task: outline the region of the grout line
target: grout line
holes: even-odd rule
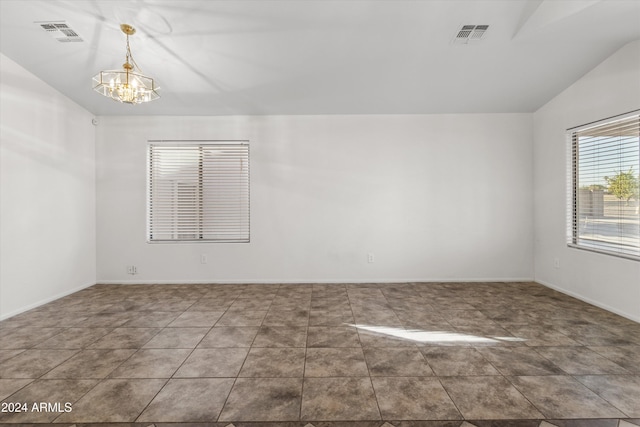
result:
[[[467,419],[465,417],[464,415],[460,409],[458,405],[451,395],[442,382],[440,377],[435,377],[438,381],[440,385],[449,398],[456,409],[460,415],[463,421]],[[462,425],[462,420],[461,423]]]
[[[597,375],[568,375],[573,379],[599,397],[628,418],[632,418],[627,413],[611,402],[595,390],[580,381],[576,376],[595,376]],[[611,374],[599,374],[598,376],[616,376],[625,377],[628,375],[622,374],[613,375]]]

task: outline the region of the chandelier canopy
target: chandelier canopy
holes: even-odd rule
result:
[[[126,59],[122,70],[111,70],[101,71],[93,77],[93,89],[97,92],[103,95],[119,102],[131,104],[139,104],[152,101],[160,97],[154,79],[148,76],[144,75],[136,63],[131,53],[129,42],[129,36],[135,34],[135,28],[127,24],[121,24],[120,28],[126,36]]]

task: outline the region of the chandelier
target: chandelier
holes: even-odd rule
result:
[[[152,101],[161,97],[158,93],[159,88],[155,84],[154,79],[143,74],[133,58],[130,49],[129,40],[129,36],[135,34],[136,30],[131,26],[127,24],[120,24],[121,31],[126,34],[126,59],[122,70],[111,70],[101,71],[93,77],[93,89],[97,92],[112,99],[123,103],[134,104],[138,104]]]

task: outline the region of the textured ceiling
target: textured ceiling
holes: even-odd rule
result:
[[[47,1],[2,0],[0,4],[0,51],[96,115],[354,114],[532,112],[538,108],[625,44],[640,37],[640,0],[420,0],[293,0],[277,1],[145,0],[129,1],[99,0]],[[131,39],[132,54],[144,72],[156,78],[162,89],[162,98],[147,105],[125,106],[92,92],[91,77],[101,70],[119,68],[124,61],[125,41],[118,24],[130,23],[139,31]],[[42,30],[34,21],[64,20],[81,35],[82,43],[60,43]],[[474,44],[458,45],[451,42],[462,24],[490,24],[484,40]]]

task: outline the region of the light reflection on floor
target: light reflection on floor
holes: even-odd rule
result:
[[[488,344],[504,342],[524,342],[526,339],[515,337],[484,337],[454,332],[442,331],[427,331],[415,329],[406,329],[395,327],[378,326],[355,324],[349,324],[349,326],[362,330],[421,343],[430,343],[435,344],[439,343],[448,344],[456,343],[465,344]]]

